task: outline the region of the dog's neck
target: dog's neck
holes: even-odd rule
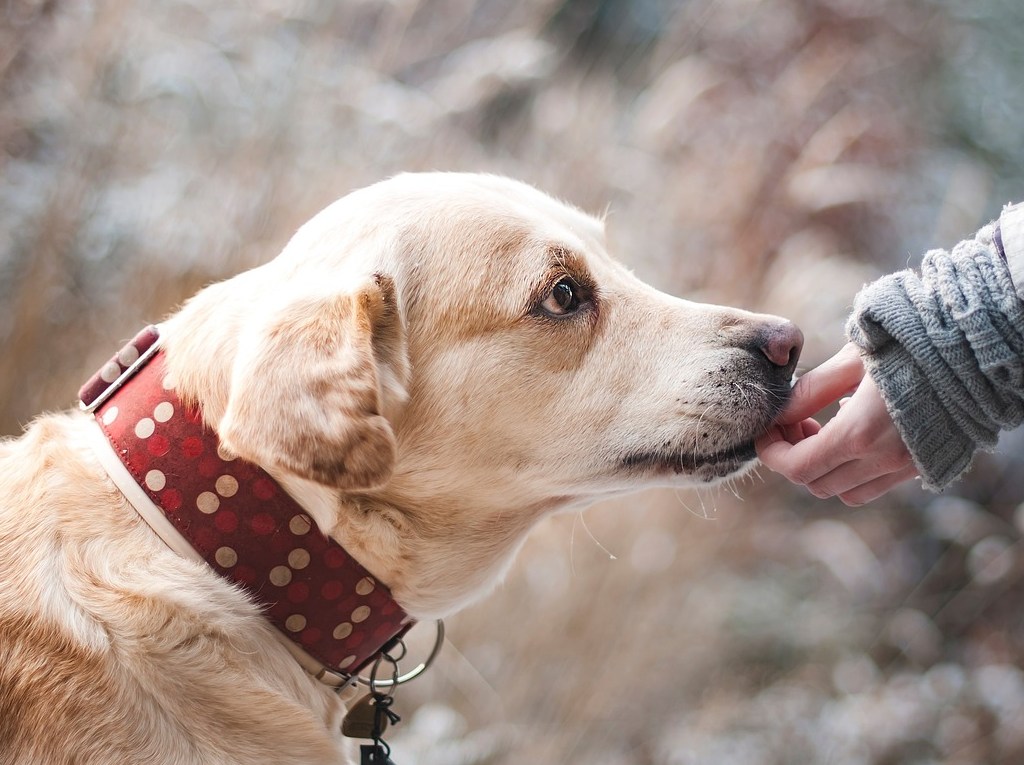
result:
[[[429,508],[407,501],[389,501],[386,490],[377,495],[348,496],[324,486],[293,477],[281,476],[277,480],[323,529],[389,589],[402,608],[416,620],[442,619],[484,596],[500,582],[531,527],[551,509],[546,503],[531,509],[518,506],[489,514],[491,521],[480,526],[481,507],[435,499],[425,503]]]
[[[443,617],[486,595],[502,578],[530,529],[542,516],[557,508],[550,499],[525,498],[513,492],[496,493],[489,501],[453,486],[443,494],[425,495],[414,468],[410,473],[401,466],[388,484],[372,492],[349,493],[262,465],[310,516],[321,530],[332,537],[375,577],[389,588],[394,598],[412,618],[423,620]],[[183,398],[200,409],[207,424],[214,430],[226,410],[238,341],[248,317],[227,313],[217,304],[217,285],[211,286],[161,326],[169,374]],[[204,358],[209,363],[185,366],[181,359]]]
[[[197,410],[182,401],[166,371],[157,328],[148,326],[126,345],[85,384],[79,392],[83,408],[96,415],[96,454],[109,476],[157,536],[182,557],[204,562],[250,597],[288,640],[293,653],[313,675],[338,681],[373,660],[376,653],[408,628],[409,619],[387,590],[349,552],[325,536],[311,532],[311,511],[258,466],[236,458],[202,421]]]

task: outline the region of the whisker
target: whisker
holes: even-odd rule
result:
[[[699,447],[700,434],[703,420],[706,415],[714,408],[715,404],[712,403],[707,406],[697,419],[696,427],[694,433],[694,439],[693,454],[695,463],[700,454]]]
[[[582,514],[582,511],[580,511],[574,515],[571,528],[570,541],[570,563],[571,573],[574,579],[576,577],[576,573],[574,563],[574,547],[575,531],[577,520]]]
[[[617,560],[617,556],[612,553],[596,538],[587,525],[582,512],[579,512],[578,516],[584,529],[597,546],[608,555],[611,560]]]
[[[702,515],[698,513],[686,502],[685,502],[680,494],[680,490],[676,489],[674,491],[675,497],[679,503],[688,513],[697,518],[704,520],[716,520],[713,518],[709,518],[706,514]],[[699,490],[695,491],[699,499]]]

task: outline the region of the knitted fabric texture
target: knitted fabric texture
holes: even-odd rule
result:
[[[951,253],[937,249],[925,254],[920,275],[908,270],[889,275],[866,286],[857,296],[847,327],[848,338],[860,348],[867,370],[879,388],[888,409],[919,470],[925,487],[937,491],[946,487],[966,471],[978,449],[992,450],[1000,430],[1014,428],[1024,420],[1024,303],[1018,297],[1008,271],[992,244],[992,227],[984,227],[974,240],[962,241]]]

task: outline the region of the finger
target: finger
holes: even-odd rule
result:
[[[809,485],[851,459],[845,442],[836,435],[837,431],[826,426],[794,445],[782,439],[762,445],[757,451],[762,463],[772,470],[781,474],[793,483]]]
[[[761,436],[755,440],[755,450],[765,465],[776,472],[781,472],[772,464],[783,459],[788,448],[818,433],[822,426],[815,419],[808,419],[791,425],[776,425],[771,427]],[[767,462],[764,457],[764,452],[770,452]],[[777,447],[772,446],[779,443]]]
[[[880,454],[865,458],[853,459],[841,465],[808,485],[808,490],[817,497],[824,498],[841,495],[883,477],[904,471],[912,462],[908,454]]]
[[[839,499],[851,507],[858,507],[879,498],[896,486],[918,476],[919,472],[916,466],[912,465],[903,470],[883,476],[863,485],[839,495]]]
[[[785,440],[790,444],[795,445],[806,438],[816,434],[821,428],[821,424],[813,419],[809,418],[800,422],[791,424],[779,425],[777,426]]]
[[[839,352],[819,366],[800,377],[793,389],[790,400],[777,421],[786,424],[798,422],[809,417],[848,393],[857,386],[864,375],[864,368],[857,348],[852,344],[846,344]]]
[[[812,435],[816,434],[822,426],[815,420],[809,418],[805,421],[785,425],[777,423],[768,426],[764,433],[755,439],[755,448],[759,452],[770,444],[782,441],[793,445]]]
[[[798,427],[802,430],[802,439],[817,435],[823,427],[821,423],[811,417],[798,423]]]

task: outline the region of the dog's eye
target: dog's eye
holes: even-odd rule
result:
[[[579,290],[576,284],[566,276],[555,284],[548,295],[540,303],[541,309],[554,316],[564,316],[576,312],[580,306]]]

